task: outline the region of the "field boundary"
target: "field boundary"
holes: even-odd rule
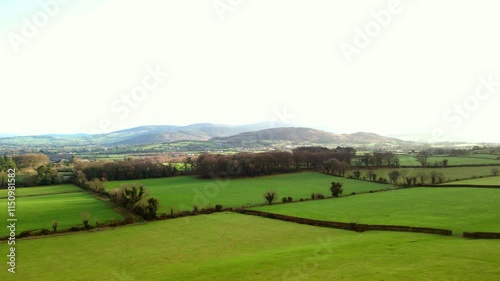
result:
[[[35,194],[21,195],[17,195],[16,198],[29,197],[47,196],[54,195],[65,194],[76,193],[80,193],[84,191],[80,190],[77,190],[75,191],[57,192],[51,193]],[[1,196],[0,199],[6,199],[9,197],[7,196]]]
[[[445,183],[447,184],[429,185],[422,185],[418,187],[426,187],[441,188],[445,188],[449,187],[451,188],[455,187],[474,188],[500,188],[500,185],[486,185],[468,184],[451,184]]]
[[[464,232],[463,235],[464,238],[479,239],[500,239],[500,233],[496,232]]]
[[[233,211],[243,214],[258,216],[290,222],[314,226],[334,228],[359,232],[362,232],[372,230],[388,231],[409,232],[422,233],[435,234],[447,236],[452,236],[452,231],[447,229],[443,229],[419,227],[406,226],[386,225],[375,225],[352,223],[330,221],[326,221],[303,218],[285,215],[271,213],[253,210],[241,209],[237,209]]]

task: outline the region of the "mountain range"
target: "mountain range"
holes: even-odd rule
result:
[[[261,123],[246,125],[224,125],[205,123],[199,123],[185,126],[163,125],[143,126],[102,134],[91,135],[85,134],[66,135],[56,134],[33,136],[6,137],[0,138],[0,145],[51,146],[79,146],[96,145],[103,146],[126,145],[144,145],[185,141],[210,141],[218,143],[226,143],[239,146],[243,143],[269,141],[282,141],[303,144],[346,145],[365,145],[369,144],[392,145],[400,145],[407,142],[395,138],[382,136],[372,133],[361,132],[352,134],[336,134],[311,128],[295,127],[288,127],[284,124],[277,124]]]

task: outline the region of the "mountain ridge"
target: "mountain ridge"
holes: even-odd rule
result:
[[[348,145],[379,144],[392,145],[400,145],[408,142],[396,138],[382,136],[375,133],[361,132],[350,134],[339,134],[307,127],[293,127],[278,123],[259,123],[243,125],[229,125],[205,123],[196,123],[182,126],[170,125],[148,125],[119,130],[104,134],[72,134],[68,135],[60,134],[47,134],[43,135],[0,138],[0,144],[14,145],[29,145],[36,144],[42,146],[85,146],[89,145],[102,146],[128,145],[130,146],[169,143],[184,141],[223,142],[238,145],[243,143],[265,141],[284,141],[303,144]]]

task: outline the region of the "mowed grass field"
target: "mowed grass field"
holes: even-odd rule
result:
[[[486,166],[482,167],[458,167],[436,168],[390,168],[372,169],[377,176],[377,180],[380,176],[389,180],[388,174],[392,171],[396,170],[405,175],[411,177],[418,177],[418,173],[424,173],[429,177],[433,171],[440,173],[444,175],[446,181],[453,181],[457,179],[469,179],[475,177],[483,177],[492,175],[492,169],[496,168],[500,169],[500,167],[496,166]],[[367,169],[363,168],[358,170],[362,171],[361,177],[367,177],[366,173]],[[430,183],[430,179],[426,179],[426,183]],[[353,167],[353,171],[358,169]],[[402,179],[399,179],[399,182],[402,182]],[[416,182],[420,182],[419,178]]]
[[[500,176],[494,176],[492,177],[488,177],[471,179],[458,181],[451,182],[442,184],[443,185],[458,184],[479,185],[477,186],[484,185],[500,185]]]
[[[193,217],[154,222],[141,225],[120,227],[113,230],[73,234],[47,238],[18,241],[16,251],[18,262],[15,275],[7,272],[5,262],[1,267],[0,280],[52,280],[187,280],[191,281],[252,280],[354,280],[358,281],[441,280],[497,280],[500,273],[500,242],[493,240],[469,240],[458,238],[424,234],[389,232],[373,232],[359,233],[297,224],[231,213],[220,213]],[[4,241],[0,246],[0,252],[7,253],[8,246]]]
[[[15,193],[17,197],[28,196],[43,195],[52,194],[69,193],[82,192],[82,190],[76,186],[72,184],[62,184],[60,185],[46,186],[28,187],[16,188]],[[7,198],[8,194],[8,189],[0,189],[0,199]]]
[[[364,192],[389,188],[393,188],[393,186],[329,176],[320,173],[308,172],[261,177],[238,179],[213,179],[205,180],[192,177],[174,177],[168,178],[106,182],[107,189],[110,190],[123,184],[138,183],[142,184],[150,191],[150,196],[159,199],[160,205],[160,211],[169,213],[171,208],[178,210],[192,210],[195,204],[201,208],[214,206],[220,203],[224,207],[239,207],[265,203],[264,193],[268,191],[276,191],[278,196],[277,201],[281,201],[282,197],[292,197],[295,202],[302,198],[310,198],[312,193],[321,193],[327,196],[331,196],[330,187],[332,181],[342,182],[344,186],[344,195],[353,192]]]
[[[58,230],[66,229],[72,226],[83,225],[80,214],[87,211],[91,215],[90,222],[94,226],[96,221],[102,222],[113,220],[122,220],[123,216],[113,210],[109,202],[99,200],[87,193],[83,192],[77,192],[75,193],[69,193],[23,197],[16,198],[16,218],[18,219],[16,231],[17,234],[25,230],[47,229],[52,231],[52,223],[55,219],[58,223]],[[4,221],[8,218],[7,207],[7,199],[0,199],[0,209],[5,211],[0,212],[0,221]],[[7,236],[8,232],[6,228],[0,231],[0,236]],[[49,191],[51,188],[40,187],[38,191],[44,190]],[[38,188],[31,188],[32,191]]]
[[[500,201],[500,189],[464,188],[449,188],[417,188],[403,189],[392,191],[358,195],[340,198],[274,205],[254,208],[255,210],[321,220],[375,224],[397,225],[427,227],[450,229],[455,233],[467,231],[475,232],[484,231],[500,232],[500,214],[497,209]]]

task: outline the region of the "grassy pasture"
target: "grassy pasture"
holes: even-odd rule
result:
[[[479,185],[477,186],[484,185],[500,185],[500,176],[497,176],[493,177],[488,177],[472,179],[457,181],[446,183],[442,185],[459,184],[466,184]]]
[[[476,165],[491,164],[500,164],[500,160],[489,158],[478,158],[470,156],[451,157],[447,156],[431,156],[433,157],[429,157],[428,161],[429,165],[432,165],[437,162],[439,166],[445,158],[446,159],[448,160],[448,165],[473,165],[478,164]]]
[[[434,165],[434,163],[438,163],[438,165],[441,165],[443,160],[447,158],[449,166],[456,165],[466,165],[489,164],[500,164],[500,160],[497,159],[498,155],[490,154],[478,154],[476,155],[454,156],[432,156],[427,159],[428,165]],[[418,166],[422,165],[416,160],[415,155],[402,154],[398,155],[400,165],[405,166]]]
[[[375,169],[373,170],[377,176],[377,180],[379,177],[383,177],[389,180],[388,174],[392,171],[397,170],[411,177],[414,176],[416,177],[419,173],[424,173],[428,176],[430,176],[431,172],[435,171],[444,175],[446,181],[452,181],[458,179],[469,179],[475,177],[483,177],[492,175],[492,166],[486,166],[482,167],[458,167],[436,168],[387,168]],[[362,173],[361,177],[367,177],[366,173],[367,169],[359,169]],[[430,183],[430,179],[426,179],[428,180],[424,183]],[[402,178],[398,180],[402,183]],[[353,171],[357,169],[354,167]],[[499,169],[500,167],[495,167]]]
[[[18,220],[16,229],[17,233],[26,230],[42,229],[44,228],[52,230],[52,223],[55,219],[58,223],[58,230],[62,230],[77,225],[82,225],[82,221],[80,215],[83,212],[89,212],[91,216],[90,223],[94,226],[96,221],[103,222],[115,219],[120,220],[124,217],[114,211],[108,202],[99,200],[86,193],[80,192],[78,193],[72,193],[51,195],[27,197],[21,197],[16,199],[16,217]],[[7,217],[7,199],[0,199],[0,209],[5,211],[0,212],[0,221],[6,221]],[[0,236],[4,236],[8,235],[6,227],[0,232]]]
[[[475,231],[489,231],[500,232],[500,215],[497,210],[500,199],[500,190],[496,189],[461,188],[411,188],[385,192],[352,196],[341,198],[258,207],[253,209],[269,212],[313,219],[374,224],[401,225],[450,229],[454,232]]]
[[[82,190],[76,186],[72,184],[62,184],[60,185],[46,186],[26,187],[20,188],[16,188],[15,193],[16,193],[16,197],[27,196],[44,195],[51,194],[64,193],[68,193],[81,192]],[[0,189],[0,198],[6,198],[8,194],[8,189]]]
[[[332,195],[329,190],[331,181],[338,181],[344,183],[344,195],[353,192],[364,192],[372,190],[377,190],[393,187],[388,185],[353,180],[325,175],[320,173],[306,172],[302,173],[285,174],[254,178],[223,180],[204,180],[193,177],[177,177],[153,179],[122,181],[111,181],[106,183],[108,191],[125,183],[142,183],[150,192],[150,196],[159,199],[161,212],[169,212],[170,207],[179,210],[192,210],[194,204],[204,207],[213,206],[220,204],[226,207],[235,207],[265,203],[263,194],[270,190],[277,192],[278,196],[277,201],[281,201],[282,197],[292,197],[295,201],[301,198],[310,198],[312,193],[320,192],[326,196]]]
[[[231,213],[222,213],[195,217],[155,222],[142,225],[121,227],[113,230],[65,235],[56,237],[18,241],[16,251],[18,262],[15,275],[7,272],[5,262],[0,269],[0,280],[52,280],[191,280],[195,281],[210,280],[312,280],[383,280],[387,281],[402,280],[462,280],[496,280],[500,274],[499,263],[500,242],[491,240],[468,240],[457,238],[423,234],[388,232],[373,232],[359,233],[297,224]],[[7,253],[7,243],[0,243],[0,252]]]
[[[473,154],[468,157],[475,158],[483,158],[499,160],[500,159],[500,155],[498,154],[491,154],[485,153],[482,153],[478,154]]]

